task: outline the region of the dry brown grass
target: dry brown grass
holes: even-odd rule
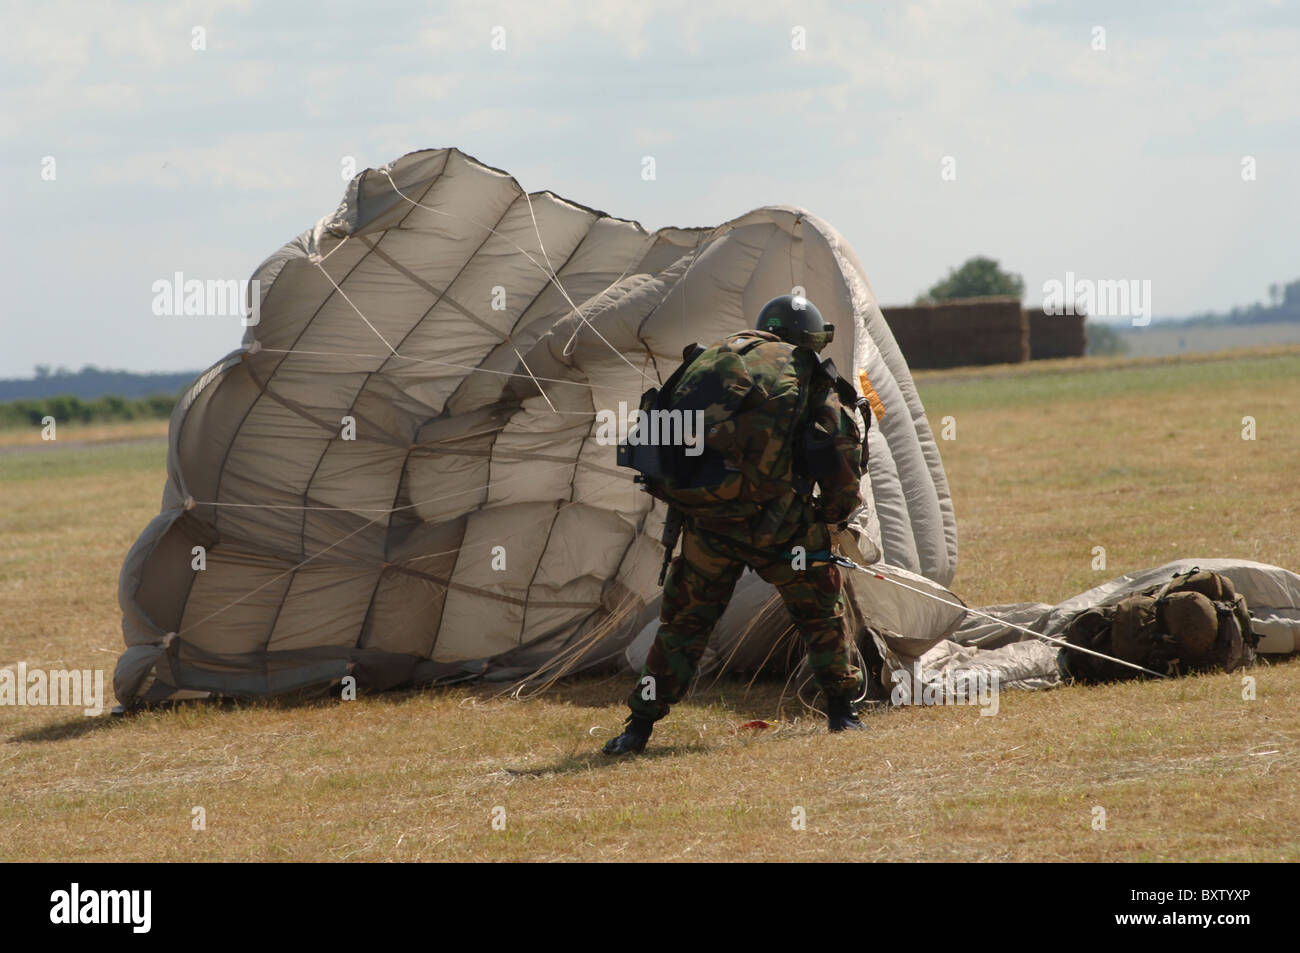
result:
[[[831,737],[772,684],[723,683],[678,709],[656,732],[646,757],[611,763],[595,752],[620,722],[629,679],[580,679],[526,703],[499,698],[487,687],[383,695],[353,702],[185,708],[114,721],[48,709],[0,708],[0,858],[103,860],[658,860],[663,859],[1300,860],[1300,662],[1259,668],[1256,701],[1243,701],[1240,675],[1002,695],[999,715],[982,718],[974,708],[910,709],[872,716],[867,734]],[[1300,459],[1300,357],[1286,354],[1156,368],[1109,363],[1107,373],[1035,374],[1032,383],[991,373],[921,382],[935,429],[944,415],[957,417],[958,440],[941,444],[961,527],[962,565],[954,587],[973,604],[1031,598],[1054,602],[1123,571],[1189,555],[1235,555],[1300,566],[1294,478]],[[0,542],[0,663],[111,669],[121,645],[113,593],[122,554],[158,506],[164,446],[158,443],[0,454],[4,506]],[[1243,414],[1257,418],[1259,440],[1239,440]],[[1091,571],[1091,546],[1107,546],[1108,570]],[[777,725],[759,734],[737,726],[762,717]],[[190,829],[195,806],[206,808],[207,830]],[[1107,830],[1092,830],[1093,807],[1106,809]],[[807,830],[790,826],[796,806],[807,812]],[[492,810],[505,808],[506,830],[492,829]]]
[[[957,439],[939,442],[953,494],[959,529],[959,571],[953,586],[972,605],[1031,600],[1055,603],[1119,574],[1184,557],[1214,556],[1252,559],[1296,569],[1300,566],[1300,504],[1294,475],[1300,471],[1300,349],[1271,348],[1209,361],[1203,355],[1127,362],[1102,358],[1093,373],[1083,372],[1080,359],[1037,363],[1042,369],[992,368],[982,375],[926,377],[919,385],[932,428],[940,434],[945,416],[955,418]],[[1092,570],[1093,546],[1106,547],[1106,570]],[[1255,418],[1256,440],[1242,440],[1243,417]]]

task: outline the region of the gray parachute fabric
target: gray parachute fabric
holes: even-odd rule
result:
[[[470,676],[513,677],[542,669],[557,674],[611,664],[656,611],[661,513],[615,464],[615,449],[600,438],[596,412],[636,406],[641,391],[668,377],[685,347],[746,327],[764,301],[799,286],[841,331],[829,354],[846,375],[865,372],[887,411],[870,436],[869,506],[854,521],[862,550],[946,585],[956,569],[956,525],[941,461],[910,376],[855,255],[828,223],[796,207],[763,207],[713,228],[664,228],[655,232],[545,192],[526,194],[513,178],[452,148],[414,153],[353,179],[339,208],[265,261],[256,271],[259,310],[240,347],[200,375],[172,413],[163,506],[126,556],[118,587],[126,646],[113,682],[122,703],[209,694],[274,695],[355,675],[363,688]]]
[[[1029,603],[984,607],[978,610],[993,619],[954,612],[945,618],[940,604],[930,627],[914,617],[907,628],[889,630],[881,642],[887,682],[894,673],[914,673],[914,679],[933,688],[933,696],[939,699],[973,679],[996,674],[1000,687],[1038,689],[1060,685],[1059,644],[1033,637],[1007,622],[1059,640],[1070,622],[1087,609],[1116,604],[1128,596],[1197,567],[1226,576],[1247,601],[1253,630],[1261,637],[1256,650],[1261,655],[1285,656],[1300,651],[1300,575],[1280,567],[1251,561],[1221,558],[1189,558],[1122,575],[1058,604]],[[868,605],[886,603],[891,599],[889,583],[865,579],[856,591]],[[951,592],[942,598],[957,601]]]

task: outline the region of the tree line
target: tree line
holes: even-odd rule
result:
[[[46,417],[52,417],[58,424],[118,422],[136,420],[169,418],[178,398],[177,394],[157,394],[141,398],[126,398],[116,395],[107,395],[87,401],[73,395],[60,395],[46,398],[19,400],[0,403],[0,428],[9,429],[31,426],[40,427]]]

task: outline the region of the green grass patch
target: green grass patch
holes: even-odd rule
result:
[[[0,450],[0,482],[59,480],[100,474],[106,476],[157,469],[166,465],[167,441],[161,437],[141,441],[101,446],[61,446],[57,441],[9,449]]]
[[[969,376],[920,377],[916,384],[923,403],[931,417],[966,410],[982,410],[1118,398],[1136,398],[1178,392],[1189,396],[1189,411],[1199,411],[1215,402],[1217,391],[1242,385],[1294,386],[1300,379],[1300,354],[1149,365],[1117,365],[1089,372],[1075,367],[1056,373],[1046,372],[1020,374],[972,371]]]

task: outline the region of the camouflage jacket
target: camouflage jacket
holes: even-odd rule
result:
[[[844,406],[813,350],[787,344],[768,332],[748,331],[732,334],[698,356],[678,383],[670,401],[674,409],[703,413],[703,451],[691,476],[664,484],[662,495],[689,516],[693,525],[725,536],[747,538],[758,545],[784,540],[816,520],[835,523],[845,519],[862,503],[858,485],[865,470],[864,443],[855,408]],[[806,430],[824,447],[816,477],[800,474],[800,443]],[[821,489],[815,504],[811,492],[814,483]]]

